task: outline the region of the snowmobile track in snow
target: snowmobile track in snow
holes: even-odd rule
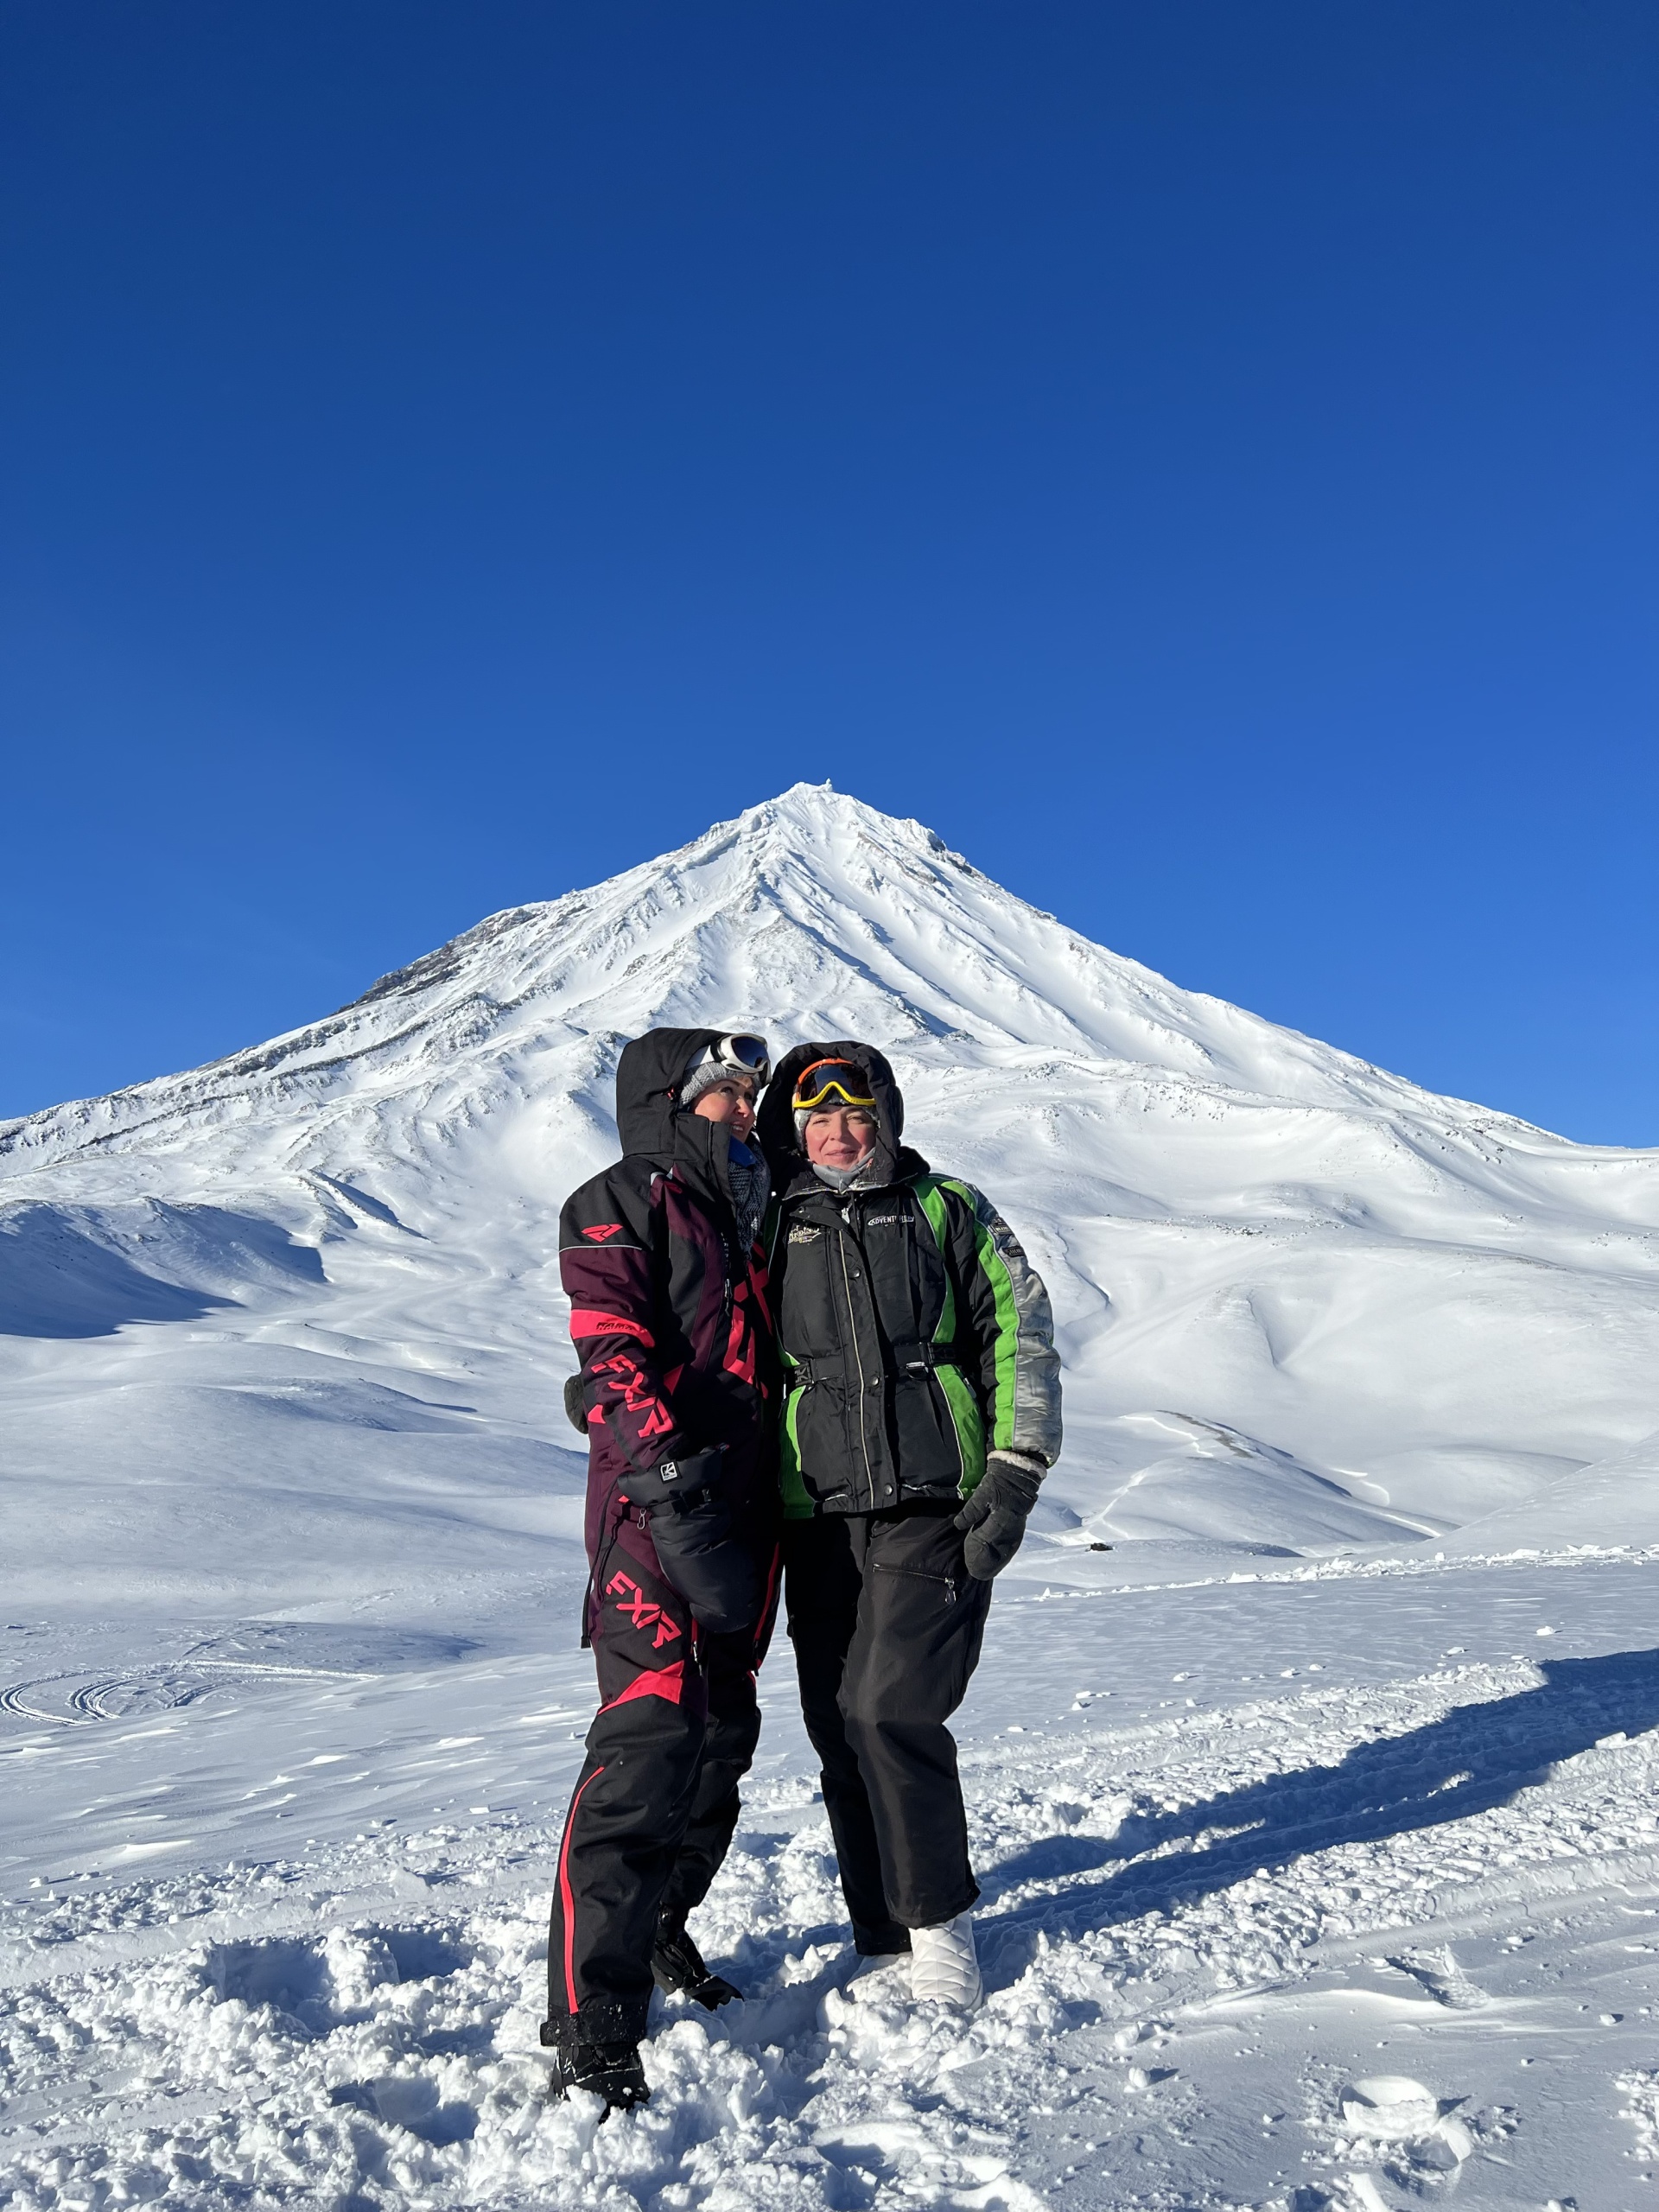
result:
[[[185,1660],[146,1669],[121,1672],[71,1670],[41,1675],[0,1690],[0,1711],[29,1721],[76,1726],[124,1720],[181,1709],[232,1684],[253,1685],[264,1681],[372,1679],[363,1670],[272,1666],[228,1661]]]

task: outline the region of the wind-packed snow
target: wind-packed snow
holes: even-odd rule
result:
[[[1659,1684],[1659,1154],[1586,1147],[1411,1084],[1120,960],[1001,891],[918,826],[804,785],[608,885],[495,917],[324,1021],[216,1065],[0,1128],[0,1859],[9,1897],[0,2203],[494,2207],[1321,2206],[1642,2204],[1659,2172],[1659,1841],[1650,1812]],[[554,1845],[593,1697],[575,1629],[582,1460],[558,1402],[569,1362],[554,1249],[558,1203],[615,1151],[609,1084],[621,1040],[657,1020],[879,1040],[899,1067],[918,1147],[992,1192],[1051,1283],[1066,1363],[1068,1447],[994,1607],[985,1661],[962,1718],[990,2000],[965,2030],[850,1974],[828,1838],[782,1645],[764,1674],[767,1726],[736,1849],[696,1930],[752,1994],[715,2019],[671,2008],[646,2054],[655,2101],[625,2120],[540,2106],[540,1949]]]

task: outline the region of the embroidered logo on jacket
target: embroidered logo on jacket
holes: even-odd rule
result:
[[[797,1225],[791,1228],[787,1241],[790,1245],[803,1244],[821,1239],[824,1232],[821,1228],[810,1225]]]
[[[581,1310],[573,1312],[571,1319],[573,1337],[579,1336],[626,1335],[640,1338],[645,1335],[637,1324],[623,1317],[597,1311]]]
[[[582,1233],[587,1238],[596,1243],[602,1243],[620,1233],[623,1225],[618,1223],[599,1224],[584,1229]]]

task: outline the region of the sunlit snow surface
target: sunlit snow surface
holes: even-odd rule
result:
[[[5,1867],[0,2204],[241,2206],[1179,2206],[1638,2205],[1659,2188],[1659,1845],[1651,1815],[1659,1670],[1659,1155],[1589,1149],[1413,1086],[1122,962],[1009,897],[915,826],[805,787],[600,889],[495,918],[328,1020],[218,1065],[0,1129],[0,1859]],[[552,1244],[559,1200],[613,1151],[609,1084],[620,1039],[655,1022],[728,1020],[774,1036],[864,1034],[892,1049],[921,1149],[994,1192],[1054,1289],[1067,1365],[1068,1451],[994,1607],[985,1661],[962,1718],[990,1999],[965,2030],[850,1974],[832,1861],[782,1645],[766,1672],[768,1723],[737,1847],[696,1930],[750,1999],[714,2019],[671,2008],[648,2049],[654,2103],[625,2121],[540,2106],[541,1939],[555,1840],[591,1703],[590,1663],[575,1647],[582,1462],[557,1403],[569,1357]]]

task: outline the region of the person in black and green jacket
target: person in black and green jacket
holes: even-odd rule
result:
[[[786,1391],[779,1443],[785,1515],[785,1594],[807,1728],[823,1764],[823,1788],[858,1951],[874,1958],[910,1952],[912,1993],[969,2010],[981,1995],[970,1910],[979,1893],[970,1866],[955,1744],[947,1726],[978,1659],[993,1579],[1017,1549],[1042,1478],[1061,1449],[1060,1389],[1047,1293],[990,1201],[902,1145],[903,1101],[887,1058],[872,1046],[845,1040],[799,1046],[782,1060],[765,1095],[757,1124],[777,1193],[763,1231]]]

